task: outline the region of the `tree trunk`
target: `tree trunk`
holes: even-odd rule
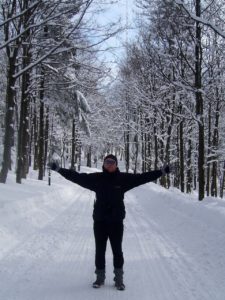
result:
[[[92,148],[93,147],[89,146],[87,156],[87,167],[90,167],[90,169],[92,165],[91,160],[92,162],[91,156],[92,158]]]
[[[212,147],[213,155],[212,160],[213,158],[212,173],[212,177],[211,192],[211,196],[217,197],[217,166],[218,154],[217,154],[219,139],[219,106],[220,100],[219,98],[218,87],[216,88],[217,92],[216,91],[217,97],[216,110],[215,115],[216,113],[215,119],[215,123],[213,135]]]
[[[164,149],[164,145],[162,137],[161,137],[159,141],[160,149],[160,161],[163,162],[164,162],[165,153]],[[160,176],[160,182],[162,186],[166,188],[166,176],[162,176],[161,178]],[[164,120],[162,120],[161,125],[161,136],[164,136],[165,132],[165,127]]]
[[[184,192],[185,185],[184,184],[184,149],[183,144],[184,146],[183,133],[183,119],[180,124],[180,186],[181,192]]]
[[[38,130],[38,126],[37,109],[36,102],[34,99],[34,103],[33,120],[33,133],[34,137],[33,141],[34,145],[34,153],[33,157],[34,157],[33,161],[34,161],[33,165],[33,169],[36,170],[38,170],[38,137],[39,135]]]
[[[145,162],[145,140],[144,127],[142,123],[143,122],[142,117],[141,115],[141,150],[142,166],[142,172],[145,172],[146,170],[145,165],[146,167]]]
[[[38,180],[43,180],[44,172],[44,72],[42,69],[41,75],[42,75],[40,87],[40,99],[39,124],[39,130],[38,149],[38,169],[39,171],[38,176]]]
[[[18,142],[17,161],[16,182],[21,183],[22,178],[26,178],[27,171],[29,163],[29,156],[28,158],[29,150],[29,116],[28,118],[30,100],[29,95],[28,89],[30,82],[30,72],[25,72],[22,76],[22,86],[21,97],[20,114],[20,118],[18,136]],[[31,59],[27,45],[26,43],[23,47],[23,69],[29,64]]]
[[[191,193],[193,187],[193,183],[192,168],[192,162],[191,164],[192,158],[192,141],[190,136],[192,131],[192,127],[190,125],[189,127],[188,138],[188,142],[187,159],[187,178],[186,182],[187,182],[186,188],[186,192],[189,193]]]
[[[179,127],[179,146],[180,169],[180,186],[181,192],[183,192],[185,191],[184,174],[184,143],[183,132],[183,128],[184,120],[181,120]],[[182,106],[180,103],[180,115],[182,115]]]
[[[198,120],[198,173],[199,195],[199,199],[200,201],[204,199],[205,185],[204,163],[205,159],[204,154],[205,149],[204,148],[204,129],[203,106],[203,99],[201,90],[202,88],[202,55],[201,34],[201,30],[200,23],[196,20],[196,34],[195,57],[195,85],[196,91],[195,95],[196,99],[196,113]],[[201,18],[201,0],[196,0],[196,16]]]
[[[74,171],[75,167],[75,157],[76,141],[76,136],[75,131],[76,127],[75,120],[73,117],[72,126],[72,142],[71,140],[72,144],[71,159],[71,169],[73,169]]]
[[[129,126],[127,123],[126,127],[127,125],[127,129],[124,133],[125,147],[125,162],[126,172],[128,172],[130,167],[129,165],[130,157],[130,149],[129,142],[130,144],[129,137]]]
[[[157,169],[158,167],[158,145],[157,134],[156,119],[156,113],[155,111],[154,122],[153,128],[154,134],[154,144],[155,156],[154,169]]]
[[[170,164],[170,151],[171,135],[174,121],[174,117],[175,101],[175,97],[174,95],[173,97],[172,112],[170,116],[171,117],[167,116],[167,122],[169,125],[168,124],[167,134],[167,138],[165,150],[165,162],[168,164]],[[170,177],[171,176],[167,175],[167,187],[169,188],[171,183],[170,182]],[[168,106],[170,109],[170,105],[168,102]],[[175,95],[175,93],[173,94]]]
[[[16,60],[15,54],[13,57],[8,57],[7,80],[6,97],[5,122],[5,131],[3,145],[4,145],[3,156],[2,167],[0,175],[0,182],[2,183],[6,183],[6,182],[8,171],[11,167],[11,148],[13,144],[14,134],[14,129],[13,125],[14,123],[13,119],[15,103],[15,93],[14,89],[15,81],[16,81],[13,77],[16,68],[15,64]]]
[[[44,172],[45,174],[45,170],[47,162],[49,147],[48,148],[49,144],[49,109],[47,106],[46,111],[45,124],[44,137],[45,135],[44,142]]]
[[[223,194],[225,182],[225,162],[224,160],[223,169],[222,176],[220,190],[220,197],[223,198]]]
[[[31,107],[30,108],[30,131],[29,146],[29,167],[31,167],[32,161],[32,148],[34,136],[33,120],[33,111]],[[27,170],[27,174],[28,172],[30,170]]]
[[[180,186],[180,161],[178,158],[175,163],[174,181],[174,187],[178,188],[179,190]],[[179,159],[180,154],[179,153],[180,149],[179,144],[179,127],[177,127],[176,140],[176,155]]]
[[[136,134],[134,138],[135,148],[135,155],[134,168],[134,172],[136,175],[137,171],[138,157],[139,149],[139,145],[138,134]]]
[[[148,137],[147,133],[144,133],[144,168],[146,173],[148,165],[147,162],[147,154],[148,148],[147,150],[148,142]]]
[[[3,155],[2,168],[0,174],[0,182],[5,183],[7,178],[8,170],[11,169],[11,149],[13,145],[14,141],[14,120],[13,120],[15,105],[15,90],[14,90],[16,79],[12,76],[15,74],[17,57],[21,42],[20,39],[17,39],[14,44],[14,47],[6,46],[7,66],[7,81],[5,101],[5,105],[4,128],[5,132],[4,133],[3,147],[4,147],[3,151]],[[14,1],[9,4],[5,3],[5,5],[1,4],[2,11],[2,15],[4,21],[11,18],[16,10],[17,1]],[[3,27],[5,41],[9,40],[13,34],[18,34],[16,33],[20,31],[21,23],[19,20],[17,29],[15,24],[15,30],[12,32],[10,25],[10,22],[6,22]]]
[[[210,190],[210,160],[211,160],[209,156],[210,156],[211,150],[211,102],[209,102],[208,119],[208,149],[207,166],[207,175],[206,190],[207,196],[209,196]]]
[[[79,140],[78,151],[78,155],[77,159],[78,163],[78,171],[80,171],[81,167],[81,153],[82,155],[81,148],[81,143]]]
[[[151,165],[152,161],[151,152],[151,136],[149,132],[148,134],[148,145],[147,150],[148,148],[148,155],[147,153],[148,158],[147,163],[148,161],[148,169],[146,170],[151,171]]]

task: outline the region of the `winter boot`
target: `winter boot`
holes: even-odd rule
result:
[[[115,268],[114,270],[115,278],[114,276],[115,286],[117,289],[118,290],[125,290],[125,286],[123,282],[123,275],[124,273],[122,268]]]
[[[103,284],[104,286],[105,276],[105,269],[97,269],[96,268],[95,273],[97,277],[96,276],[96,281],[94,282],[92,286],[94,287],[92,288],[100,288]]]

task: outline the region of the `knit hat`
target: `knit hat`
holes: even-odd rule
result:
[[[107,159],[111,159],[115,161],[116,163],[116,165],[118,165],[118,161],[116,156],[112,154],[107,155],[104,159],[104,161]]]

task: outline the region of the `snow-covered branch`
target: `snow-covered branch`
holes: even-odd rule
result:
[[[14,37],[6,41],[4,44],[0,45],[0,50],[6,47],[11,43],[15,41],[25,34],[27,32],[32,29],[37,28],[38,28],[55,19],[56,19],[62,15],[61,11],[60,13],[53,16],[49,18],[48,18],[41,22],[36,24],[31,25],[27,27],[20,33]],[[71,9],[67,11],[64,13],[69,13],[74,10]]]
[[[31,5],[31,6],[16,15],[5,20],[4,22],[0,23],[0,27],[4,26],[5,25],[10,22],[11,22],[16,19],[22,16],[28,12],[33,9],[37,9],[35,8],[42,2],[39,0],[35,2]]]
[[[79,18],[76,23],[70,31],[61,42],[60,42],[54,47],[36,61],[18,72],[12,77],[16,78],[20,77],[24,72],[26,72],[34,67],[39,64],[47,58],[52,54],[65,43],[68,39],[79,26],[83,18],[89,7],[93,1],[94,0],[89,0],[91,1],[88,1]]]
[[[225,32],[222,31],[219,27],[215,25],[211,22],[207,20],[203,19],[205,18],[197,17],[196,15],[189,11],[189,10],[185,4],[181,1],[179,0],[175,0],[175,2],[178,6],[182,7],[189,16],[194,20],[209,27],[213,30],[219,35],[223,38],[225,38]]]

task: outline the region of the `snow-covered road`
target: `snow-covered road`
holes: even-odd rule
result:
[[[54,184],[49,188],[46,183],[30,179],[24,184],[20,186],[12,183],[0,186],[0,300],[50,300],[117,299],[136,300],[225,300],[225,201],[209,198],[202,202],[198,202],[193,196],[183,195],[175,190],[166,190],[152,183],[144,185],[127,193],[125,200],[127,215],[125,222],[124,245],[126,290],[122,292],[116,290],[113,286],[113,271],[111,250],[108,244],[107,253],[107,277],[105,286],[100,289],[93,289],[91,285],[94,279],[94,241],[92,229],[92,212],[94,197],[93,193],[65,180],[57,174],[53,174]]]

